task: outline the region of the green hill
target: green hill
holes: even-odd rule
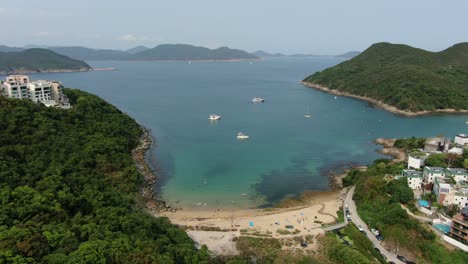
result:
[[[77,90],[65,89],[66,93],[74,107],[69,110],[50,108],[25,100],[10,99],[0,96],[0,263],[207,263],[209,257],[205,249],[197,250],[193,242],[184,231],[171,224],[167,218],[155,218],[141,211],[137,198],[143,178],[133,161],[131,153],[138,143],[142,131],[138,124],[130,117],[96,96]]]
[[[439,52],[431,52],[400,44],[378,43],[373,45],[356,57],[320,72],[314,74],[304,79],[304,83],[311,85],[316,84],[341,92],[373,99],[395,107],[401,110],[414,112],[423,111],[432,111],[445,109],[468,110],[468,43],[461,43]]]
[[[5,74],[15,73],[36,72],[59,71],[76,71],[91,70],[91,67],[83,61],[72,59],[66,56],[58,54],[50,50],[46,49],[35,48],[17,52],[0,52],[0,73]]]
[[[67,56],[71,58],[88,61],[99,60],[123,60],[127,59],[130,55],[130,53],[123,51],[119,50],[103,49],[93,49],[85,47],[75,46],[70,47],[49,47],[47,48],[59,54]]]
[[[179,61],[194,60],[192,61],[201,60],[228,60],[251,59],[259,59],[259,57],[241,50],[226,48],[228,47],[221,47],[213,50],[208,48],[182,44],[165,44],[134,54],[130,59],[139,60],[169,60]]]

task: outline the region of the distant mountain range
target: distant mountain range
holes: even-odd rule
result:
[[[88,64],[82,61],[70,58],[66,56],[58,54],[50,50],[46,49],[32,48],[34,49],[29,49],[20,51],[0,52],[0,73],[3,74],[22,73],[39,72],[57,72],[80,71],[84,71],[93,69]],[[6,50],[3,46],[1,50]]]
[[[363,99],[377,104],[391,111],[405,114],[412,113],[425,113],[435,111],[463,111],[468,112],[468,43],[460,43],[439,52],[432,52],[401,44],[381,43],[376,43],[357,56],[335,66],[313,74],[304,79],[304,84],[318,89]]]
[[[181,44],[165,44],[150,48],[143,46],[138,46],[128,50],[93,49],[85,47],[76,46],[66,47],[44,47],[59,54],[67,56],[71,58],[88,61],[99,60],[129,60],[182,61],[193,60],[191,61],[204,60],[209,61],[238,60],[254,60],[259,59],[259,57],[241,50],[233,49],[226,47],[222,47],[215,49],[211,49],[191,45]],[[26,48],[16,48],[4,46],[0,46],[0,51],[11,52],[23,51]],[[42,47],[44,46],[29,45],[25,47]]]
[[[253,54],[259,57],[280,57],[287,56],[281,53],[273,53],[275,54],[270,53],[260,50],[254,52],[251,54]]]
[[[318,57],[332,57],[347,58],[351,58],[355,56],[359,55],[360,51],[351,51],[344,54],[336,55],[324,55],[304,54],[292,54],[288,55],[280,53],[269,53],[262,50],[259,50],[252,53],[253,54],[257,56],[262,58],[275,57],[293,57],[297,58]]]
[[[362,52],[358,51],[352,51],[342,54],[336,56],[336,57],[345,58],[352,58],[359,55]]]

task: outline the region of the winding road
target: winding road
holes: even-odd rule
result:
[[[350,213],[350,217],[353,223],[357,226],[361,225],[371,241],[373,243],[374,247],[379,249],[382,255],[383,253],[387,259],[387,261],[392,261],[396,263],[404,263],[397,259],[397,255],[391,252],[390,252],[383,247],[365,223],[359,216],[357,212],[356,206],[354,201],[352,198],[354,193],[355,187],[356,186],[352,186],[348,192],[344,201],[345,206],[347,203]]]

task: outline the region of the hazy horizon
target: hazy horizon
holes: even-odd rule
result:
[[[336,0],[326,2],[301,0],[285,3],[273,3],[264,0],[252,2],[244,0],[233,2],[223,2],[212,0],[203,0],[195,2],[177,1],[166,2],[160,1],[137,1],[121,3],[106,1],[95,2],[88,0],[77,2],[67,2],[55,0],[36,1],[19,0],[0,3],[0,23],[13,26],[2,26],[0,33],[4,37],[1,44],[9,46],[21,47],[28,44],[54,46],[83,46],[100,49],[117,49],[124,50],[141,45],[152,47],[162,44],[187,44],[212,48],[226,46],[251,52],[261,50],[272,53],[295,54],[299,53],[323,55],[340,54],[352,51],[362,51],[372,44],[378,42],[400,43],[432,51],[439,51],[460,42],[468,42],[468,17],[464,14],[468,7],[468,3],[460,0],[452,1],[448,4],[435,0],[428,1],[418,0],[409,2],[401,0],[386,2],[365,0],[342,3]]]

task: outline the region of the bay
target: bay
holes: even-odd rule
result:
[[[117,71],[99,71],[72,73],[31,74],[32,79],[53,79],[61,81],[67,87],[77,88],[97,94],[134,118],[140,123],[151,129],[157,143],[149,158],[161,177],[155,189],[168,203],[181,207],[238,208],[247,208],[270,205],[286,197],[299,195],[307,190],[328,190],[328,173],[350,166],[368,164],[375,159],[384,157],[375,151],[380,148],[372,142],[379,137],[399,138],[415,136],[424,137],[442,134],[451,137],[458,133],[468,133],[468,115],[435,115],[415,117],[403,117],[372,107],[367,103],[354,99],[332,95],[302,86],[299,82],[307,75],[337,64],[343,60],[333,57],[317,57],[313,58],[277,58],[260,61],[220,62],[135,62],[114,61],[88,62],[94,67],[116,67]],[[236,133],[241,131],[250,136],[248,141],[236,140]],[[223,116],[218,122],[211,122],[207,119],[213,113]],[[255,96],[265,98],[265,103],[254,103],[250,100]],[[302,117],[307,111],[312,118]]]

